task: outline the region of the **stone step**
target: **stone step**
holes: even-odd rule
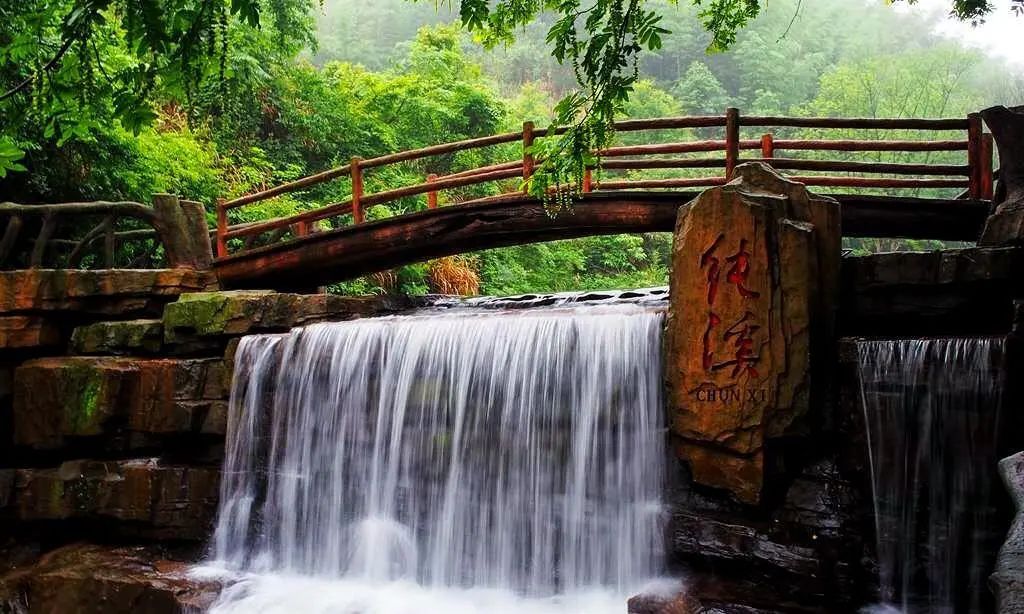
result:
[[[68,437],[87,437],[126,432],[157,434],[224,434],[226,426],[226,404],[229,388],[229,377],[222,359],[152,359],[117,357],[78,357],[38,358],[24,363],[15,370],[13,412],[14,444],[41,450],[60,448]]]
[[[163,319],[165,342],[169,344],[187,344],[210,339],[217,339],[254,333],[284,332],[294,327],[324,321],[335,321],[389,314],[409,309],[417,305],[414,299],[394,297],[353,297],[325,294],[293,294],[268,291],[223,291],[182,294],[178,300],[165,306]]]
[[[112,461],[92,460],[68,461],[54,468],[13,469],[12,491],[8,498],[8,505],[19,519],[25,521],[83,520],[116,522],[118,534],[156,539],[202,540],[207,538],[216,512],[220,471],[214,468],[168,465],[155,458]]]
[[[161,351],[163,336],[163,322],[158,319],[140,319],[136,320],[100,322],[75,328],[71,339],[72,351],[77,354],[110,354],[117,355],[154,354]]]

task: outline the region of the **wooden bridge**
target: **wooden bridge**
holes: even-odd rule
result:
[[[976,241],[994,199],[993,142],[978,114],[951,119],[806,118],[743,116],[734,108],[720,116],[682,117],[622,121],[615,124],[619,135],[646,134],[646,144],[616,146],[596,153],[600,168],[587,170],[580,196],[570,212],[551,216],[543,204],[522,189],[538,164],[530,150],[536,140],[559,134],[525,124],[523,130],[364,159],[353,158],[349,164],[236,199],[217,201],[213,269],[226,287],[280,288],[316,286],[427,259],[488,248],[591,235],[672,230],[678,208],[693,198],[700,189],[727,183],[740,162],[763,161],[791,178],[841,201],[843,236]],[[426,175],[421,182],[373,193],[363,189],[368,175],[389,168],[430,168],[431,159],[469,150],[495,158],[503,151],[516,159],[442,176]],[[253,204],[334,181],[342,181],[351,195],[347,200],[275,219],[232,223],[232,218]],[[152,237],[139,228],[116,234],[111,217],[117,211],[102,209],[105,216],[98,227],[77,241],[64,240],[81,260],[82,245],[102,243],[107,255],[97,261],[113,263],[113,246],[119,239]],[[32,250],[31,266],[38,266],[62,209],[52,205],[38,211],[46,217]],[[154,225],[170,260],[204,260],[200,244],[170,249],[166,222]],[[23,217],[34,214],[35,207],[16,205],[0,245],[0,258],[10,251]],[[414,212],[372,221],[365,219],[370,206],[400,201]],[[442,206],[439,195],[471,186],[484,186],[492,194]],[[668,178],[631,178],[617,175],[623,171],[676,172]],[[915,154],[915,162],[880,161],[887,152]],[[957,163],[946,153],[942,163],[930,161],[934,152],[956,152]],[[790,138],[799,129],[812,131],[816,138]],[[921,196],[921,192],[948,192],[947,197]],[[69,214],[89,214],[88,208],[80,206]],[[180,227],[195,235],[196,222]]]
[[[828,119],[741,116],[738,110],[729,108],[724,116],[682,117],[624,121],[615,124],[618,134],[656,131],[660,139],[682,130],[718,133],[719,138],[612,147],[598,153],[600,172],[587,170],[581,195],[570,213],[549,216],[542,202],[524,193],[522,186],[537,166],[530,149],[535,140],[550,135],[527,122],[522,131],[456,142],[362,160],[354,157],[350,164],[240,198],[218,202],[215,269],[224,284],[237,287],[274,287],[317,284],[349,278],[417,261],[486,248],[602,234],[672,230],[678,207],[692,199],[700,188],[726,184],[738,163],[760,159],[796,180],[831,194],[843,204],[843,235],[976,241],[990,206],[993,191],[992,142],[977,114],[961,119]],[[512,143],[522,143],[519,159],[443,176],[429,175],[420,183],[371,194],[363,190],[365,174],[385,167]],[[351,183],[350,200],[272,220],[231,226],[228,214],[251,204],[341,178]],[[849,159],[859,154],[885,152],[949,152],[966,152],[962,164],[880,162]],[[417,196],[426,197],[424,210],[370,222],[364,220],[367,207]],[[439,207],[439,192],[483,184],[498,184],[506,193]],[[875,139],[777,139],[775,132],[798,128],[813,129],[824,134],[838,130],[870,131]],[[605,178],[618,170],[685,169],[696,176],[652,179]],[[880,138],[899,130],[954,135],[954,139],[898,140]],[[957,198],[923,198],[911,194],[936,187],[961,191]],[[908,195],[872,196],[853,192],[880,188]],[[315,223],[334,219],[332,229],[314,233]],[[758,138],[742,138],[742,130],[758,129]]]

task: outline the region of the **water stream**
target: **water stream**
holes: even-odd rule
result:
[[[219,518],[208,573],[227,573],[242,579],[223,592],[213,612],[391,613],[456,612],[624,612],[626,599],[660,571],[662,542],[661,513],[665,447],[660,350],[663,307],[639,303],[514,310],[467,310],[316,325],[284,334],[243,338],[237,352]]]
[[[1001,524],[993,504],[999,404],[999,363],[1002,350],[1002,339],[976,338],[872,341],[859,344],[862,394],[874,493],[877,542],[881,597],[890,604],[878,611],[945,613],[988,611],[986,579],[991,570],[992,555],[1000,538]]]

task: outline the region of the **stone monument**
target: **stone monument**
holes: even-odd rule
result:
[[[821,383],[812,384],[812,360],[827,360],[837,305],[840,246],[840,209],[836,200],[812,194],[801,184],[787,180],[761,162],[738,165],[734,179],[726,185],[708,190],[679,211],[675,231],[670,285],[671,301],[666,326],[666,373],[671,427],[677,454],[690,465],[695,483],[728,490],[738,502],[759,504],[765,481],[765,441],[787,435],[808,411]]]

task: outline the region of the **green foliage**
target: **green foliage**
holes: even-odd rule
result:
[[[28,0],[0,10],[0,112],[5,118],[0,134],[8,139],[40,126],[43,139],[53,139],[59,147],[71,140],[87,140],[103,123],[113,120],[135,134],[158,119],[159,112],[154,103],[169,96],[192,105],[200,90],[220,87],[227,79],[229,40],[235,38],[233,30],[260,28],[275,52],[289,57],[311,42],[310,0],[159,0]]]
[[[875,5],[835,0],[757,2],[735,1],[609,0],[592,3],[534,0],[450,3],[486,51],[455,25],[418,26],[443,20],[446,3],[410,5],[403,0],[339,0],[325,5],[319,50],[306,54],[313,31],[305,0],[240,0],[230,6],[217,0],[106,0],[98,14],[79,13],[71,32],[72,44],[47,68],[69,34],[64,22],[78,7],[99,6],[85,0],[27,0],[17,8],[0,5],[0,88],[18,89],[0,101],[0,191],[4,200],[56,202],[83,199],[149,199],[152,193],[168,191],[211,204],[215,198],[237,196],[347,163],[352,156],[366,157],[521,128],[523,120],[566,127],[566,139],[539,139],[533,153],[549,161],[530,188],[536,193],[558,190],[552,209],[569,208],[590,149],[598,144],[721,138],[720,129],[611,134],[611,118],[720,113],[731,104],[751,113],[854,116],[958,116],[994,103],[1024,103],[1024,78],[955,44],[936,44],[928,20]],[[599,237],[493,250],[474,256],[484,293],[504,293],[658,285],[666,283],[670,249],[669,235]],[[369,192],[418,183],[429,173],[443,174],[519,158],[518,143],[368,171],[365,180]],[[351,194],[348,180],[343,179],[231,212],[233,222],[261,220],[344,200]],[[426,265],[337,285],[342,292],[427,292]],[[426,207],[422,196],[368,209],[367,219],[380,219]],[[931,248],[936,244],[863,239],[848,246],[856,250]],[[877,160],[963,163],[955,154],[879,154]],[[495,185],[442,192],[442,205],[499,191]],[[631,171],[630,176],[673,177],[702,174],[701,170]],[[202,4],[214,15],[182,13],[178,22],[167,15]],[[793,129],[787,136],[820,136],[813,131]],[[196,32],[193,42],[179,36],[184,28]]]
[[[729,106],[729,96],[722,84],[704,62],[697,60],[690,63],[685,73],[673,89],[675,94],[686,113],[697,115],[721,113],[723,109]]]
[[[0,136],[0,178],[5,177],[9,171],[23,171],[27,169],[19,162],[24,156],[24,151],[15,145],[14,140],[10,137],[4,136]]]

